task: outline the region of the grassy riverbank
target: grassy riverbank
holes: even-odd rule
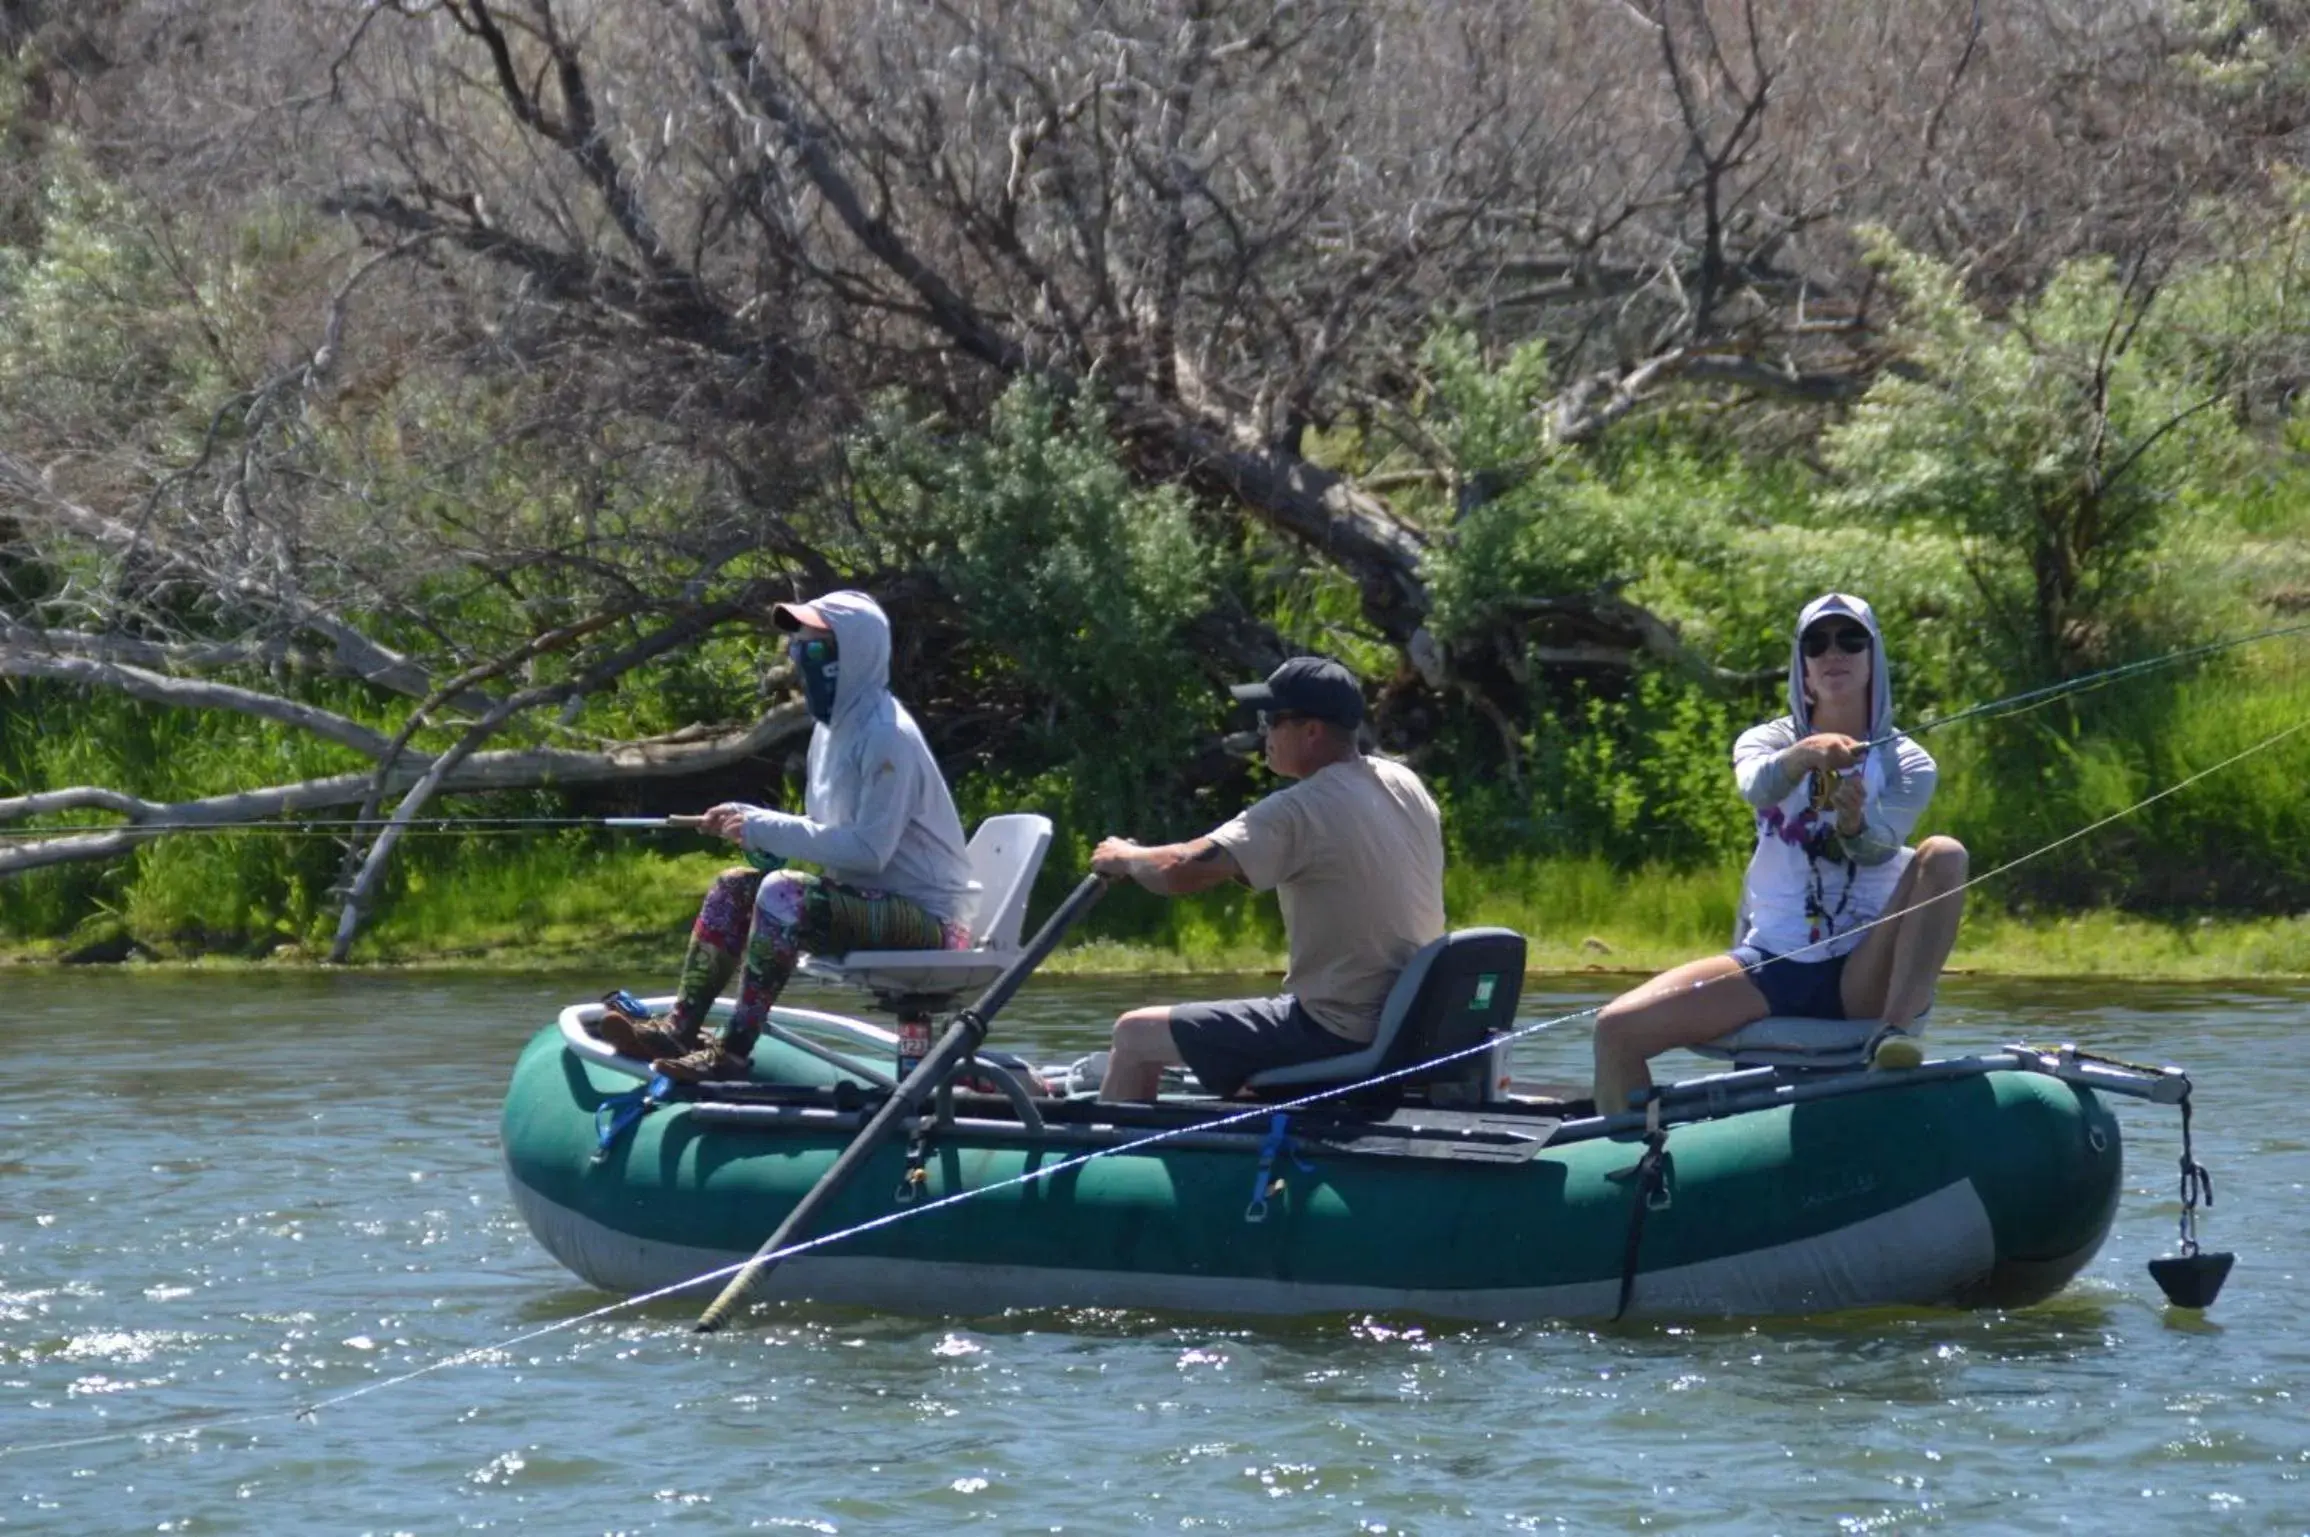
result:
[[[587,969],[636,987],[674,972],[699,893],[726,861],[715,853],[503,845],[459,866],[454,881],[418,873],[356,948],[360,964],[486,970]],[[1723,946],[1732,921],[1738,869],[1619,873],[1601,860],[1536,859],[1491,865],[1456,864],[1448,874],[1447,904],[1454,926],[1503,925],[1526,934],[1534,972],[1643,974]],[[2145,917],[2106,911],[2017,913],[1977,899],[1966,917],[1952,969],[1984,975],[2208,980],[2310,978],[2310,917]],[[1252,973],[1282,969],[1281,935],[1273,900],[1238,891],[1169,903],[1126,889],[1112,894],[1046,968],[1068,975]],[[256,954],[138,930],[134,910],[107,925],[87,926],[70,939],[29,940],[0,933],[0,964],[50,964],[109,937],[135,963],[214,968],[316,965],[317,950],[288,941]]]
[[[2160,919],[2110,912],[2024,914],[1979,909],[1966,916],[1950,970],[1981,975],[2169,980],[2278,980],[2310,977],[2310,915],[2281,918],[2195,917]],[[1597,867],[1556,865],[1536,873],[1570,878],[1529,895],[1497,890],[1487,899],[1450,907],[1455,927],[1498,923],[1527,935],[1531,971],[1557,974],[1595,972],[1643,976],[1726,945],[1736,877],[1652,872],[1610,879]],[[1068,948],[1053,959],[1050,970],[1076,974],[1281,970],[1280,951],[1247,934],[1187,944],[1101,939]]]

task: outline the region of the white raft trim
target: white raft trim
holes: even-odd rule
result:
[[[784,1261],[763,1283],[762,1294],[780,1300],[807,1299],[901,1312],[983,1316],[1018,1307],[1086,1307],[1280,1314],[1395,1311],[1483,1321],[1609,1318],[1618,1306],[1618,1279],[1533,1288],[1417,1289],[1143,1272],[904,1260],[812,1252]],[[1953,1306],[1992,1273],[1996,1249],[1989,1215],[1969,1180],[1959,1180],[1912,1202],[1823,1235],[1637,1276],[1628,1317],[1789,1316],[1884,1305]],[[640,1239],[552,1201],[510,1174],[508,1182],[530,1231],[561,1264],[600,1290],[629,1294],[658,1290],[741,1263],[749,1254]]]
[[[846,1044],[877,1062],[892,1059],[897,1039],[895,1033],[853,1017],[777,1004],[770,1011],[770,1023],[790,1029],[817,1030],[847,1038]],[[605,1005],[597,1002],[566,1006],[558,1016],[558,1029],[565,1047],[584,1061],[611,1072],[645,1081],[653,1077],[648,1063],[622,1057],[591,1033],[590,1024],[601,1016]],[[655,1015],[669,1013],[675,1002],[673,994],[642,999]],[[709,1015],[709,1023],[728,1017],[731,1000],[718,1000]]]

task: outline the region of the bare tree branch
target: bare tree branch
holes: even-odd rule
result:
[[[148,702],[196,710],[221,710],[291,726],[373,758],[383,758],[390,744],[383,735],[335,713],[280,697],[211,681],[179,679],[120,664],[19,652],[0,640],[0,676],[43,679],[114,690]]]
[[[31,841],[0,840],[0,878],[59,864],[108,860],[173,831],[266,824],[267,819],[355,805],[366,796],[371,777],[363,773],[338,775],[181,802],[161,803],[96,788],[51,792],[38,810],[53,811],[94,805],[125,811],[144,825],[85,832],[77,831]],[[681,777],[743,761],[808,733],[811,722],[799,703],[775,708],[747,729],[704,741],[675,744],[627,744],[597,753],[535,748],[473,754],[440,780],[439,793],[466,793]],[[46,803],[52,797],[78,797],[72,805]],[[406,776],[413,783],[419,775],[411,764]]]

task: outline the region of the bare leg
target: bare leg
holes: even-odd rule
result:
[[[1647,1060],[1667,1050],[1706,1042],[1766,1015],[1768,1006],[1762,993],[1731,955],[1717,955],[1687,963],[1653,978],[1610,1003],[1598,1015],[1594,1038],[1596,1103],[1599,1114],[1614,1114],[1627,1108],[1629,1093],[1651,1086]]]
[[[1931,1005],[1938,978],[1954,944],[1962,911],[1964,885],[1969,867],[1966,848],[1951,837],[1935,836],[1922,842],[1888,901],[1885,912],[1896,915],[1871,930],[1855,950],[1842,979],[1841,996],[1849,1018],[1881,1018],[1888,1027],[1905,1030]]]
[[[1099,1097],[1108,1102],[1153,1102],[1158,1098],[1162,1068],[1183,1062],[1171,1035],[1169,1006],[1157,1006],[1131,1011],[1118,1018],[1114,1027],[1111,1053]]]

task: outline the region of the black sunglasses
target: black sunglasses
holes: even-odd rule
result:
[[[1801,639],[1802,654],[1808,657],[1819,657],[1825,655],[1833,645],[1845,654],[1861,654],[1871,649],[1872,638],[1867,630],[1857,627],[1841,626],[1834,628],[1816,628],[1805,632]]]

